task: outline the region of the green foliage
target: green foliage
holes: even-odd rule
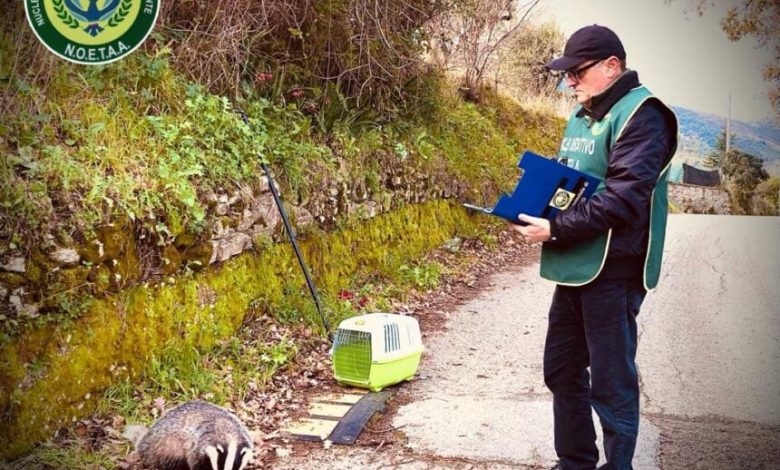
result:
[[[210,366],[220,368],[220,375],[229,377],[229,384],[240,399],[252,388],[261,388],[266,386],[277,371],[286,367],[293,362],[299,348],[289,337],[283,336],[277,339],[269,338],[257,338],[252,341],[241,341],[236,337],[231,338],[221,344],[209,357]]]
[[[158,355],[153,355],[147,366],[140,375],[140,381],[126,378],[112,385],[105,390],[97,408],[104,413],[118,413],[131,422],[141,421],[147,409],[153,406],[153,400],[161,398],[168,402],[179,402],[206,397],[219,403],[223,403],[225,399],[225,390],[216,373],[205,366],[205,359],[198,350],[191,347],[176,349],[169,346]]]
[[[32,454],[14,463],[13,467],[5,467],[15,470],[44,470],[51,469],[74,470],[78,469],[85,470],[96,470],[112,468],[116,468],[116,462],[108,454],[78,447],[73,447],[65,448],[54,445],[46,445],[39,448]]]
[[[711,168],[722,169],[724,162],[724,155],[726,151],[726,128],[724,127],[721,131],[720,135],[717,138],[713,151],[705,158],[704,163],[707,166]],[[734,134],[731,134],[730,139],[733,143],[734,138]]]
[[[732,150],[723,154],[722,167],[722,172],[727,184],[726,185],[732,200],[732,211],[736,214],[753,214],[753,204],[752,199],[755,188],[763,181],[767,180],[769,176],[763,167],[763,160],[757,157],[736,150]]]
[[[324,88],[321,92],[315,88],[311,90],[314,98],[303,103],[302,108],[313,113],[313,121],[321,132],[328,134],[339,130],[348,132],[355,135],[377,126],[377,120],[370,108],[358,108],[342,93],[334,83],[330,82],[325,84]]]
[[[758,185],[754,194],[755,214],[760,215],[775,216],[780,214],[780,178],[776,177],[772,177]]]
[[[401,280],[418,288],[428,290],[436,287],[439,283],[442,272],[442,266],[436,262],[423,264],[411,265],[404,264],[400,266],[399,273]]]
[[[753,192],[760,183],[768,179],[769,175],[764,168],[764,161],[759,157],[732,148],[726,152],[726,131],[724,127],[716,143],[715,149],[705,160],[705,165],[719,169],[732,201],[732,213],[737,214],[753,214]]]
[[[737,150],[731,150],[723,155],[722,171],[724,175],[729,182],[742,190],[751,191],[761,182],[769,178],[763,167],[763,161],[761,158],[741,152]]]
[[[419,78],[417,85],[428,101],[417,109],[427,111],[409,120],[362,124],[336,88],[331,87],[332,102],[339,103],[327,137],[317,132],[308,113],[299,109],[297,102],[280,107],[261,97],[241,103],[251,118],[247,126],[233,112],[230,102],[176,76],[168,66],[169,52],[161,51],[154,55],[137,54],[115,64],[58,74],[48,90],[54,94],[36,114],[10,117],[8,138],[0,149],[9,155],[0,165],[8,185],[0,185],[0,203],[9,210],[0,212],[0,236],[7,241],[0,250],[13,251],[42,244],[48,233],[56,234],[56,243],[71,246],[97,239],[106,244],[100,227],[116,227],[120,240],[105,262],[125,256],[122,264],[101,266],[101,261],[86,260],[85,268],[46,276],[46,300],[65,292],[76,297],[59,303],[48,300],[43,304],[46,319],[67,319],[74,315],[49,315],[65,304],[78,305],[81,294],[117,290],[145,280],[154,259],[172,259],[159,253],[182,236],[196,239],[214,219],[209,196],[258,185],[259,163],[265,159],[274,171],[277,183],[294,203],[320,197],[323,182],[350,184],[384,206],[389,174],[429,174],[430,197],[436,198],[447,188],[457,187],[461,197],[485,203],[514,182],[517,153],[526,148],[542,149],[558,129],[557,121],[522,111],[514,102],[489,94],[484,108],[464,103],[434,75]],[[282,319],[308,317],[311,313],[305,303],[296,301],[278,315]],[[166,275],[208,259],[210,251],[201,256],[172,263]],[[41,99],[41,89],[31,86],[23,95],[32,103]],[[136,244],[136,235],[148,241]],[[87,85],[79,91],[77,82]]]
[[[143,422],[149,420],[149,410],[155,408],[155,401],[162,399],[166,403],[179,403],[195,399],[204,399],[221,405],[236,397],[241,399],[251,388],[264,387],[277,371],[291,363],[298,351],[297,345],[285,336],[277,339],[261,337],[252,339],[246,326],[243,331],[219,343],[212,351],[201,353],[194,349],[175,350],[171,348],[165,350],[159,358],[154,356],[137,380],[124,379],[106,389],[97,407],[99,412],[105,414],[119,414],[129,422]]]
[[[565,120],[542,113],[530,111],[518,105],[516,101],[509,97],[498,93],[493,90],[483,92],[483,103],[480,107],[480,113],[488,118],[493,124],[504,136],[514,151],[520,153],[526,150],[531,150],[547,156],[555,155],[566,124]]]
[[[304,162],[329,156],[328,149],[311,142],[307,118],[294,107],[278,108],[261,99],[246,106],[252,117],[249,126],[240,121],[226,98],[208,94],[200,87],[186,84],[171,75],[166,51],[161,51],[155,56],[133,55],[131,59],[107,66],[87,68],[82,74],[67,74],[49,89],[61,90],[43,105],[44,110],[31,115],[25,112],[8,116],[6,145],[0,145],[4,157],[0,166],[0,175],[5,183],[0,188],[0,203],[8,210],[0,214],[0,239],[35,243],[54,222],[68,230],[87,229],[123,216],[135,221],[155,239],[164,241],[184,232],[197,233],[203,229],[208,206],[200,196],[214,190],[250,185],[256,180],[262,158],[280,166],[283,180],[294,189],[305,186]],[[21,94],[31,101],[38,101],[38,90],[33,88]],[[60,108],[59,102],[71,102],[67,108]],[[87,85],[80,89],[78,80]]]
[[[171,401],[179,402],[194,399],[209,393],[214,394],[217,401],[222,401],[222,392],[214,375],[201,366],[201,356],[196,348],[168,348],[161,353],[160,357],[153,356],[147,368],[142,374],[141,382],[147,390],[146,394],[153,396],[161,396]]]

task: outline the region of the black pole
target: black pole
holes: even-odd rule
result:
[[[282,218],[287,233],[290,239],[297,258],[305,277],[306,282],[320,316],[328,337],[330,340],[330,329],[329,324],[323,312],[318,295],[316,287],[311,277],[298,245],[294,230],[288,219],[284,206],[278,193],[271,175],[270,170],[264,160],[261,160],[261,165],[267,178],[274,200]],[[241,117],[244,122],[249,125],[248,117],[244,111],[240,109],[235,110]]]

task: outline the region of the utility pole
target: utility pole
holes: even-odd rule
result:
[[[731,133],[730,129],[731,125],[731,93],[729,90],[728,97],[728,112],[726,126],[726,134],[725,138],[726,149],[726,153],[729,153],[730,149],[730,141]]]

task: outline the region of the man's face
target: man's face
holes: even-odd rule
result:
[[[597,60],[588,60],[567,71],[565,77],[567,84],[574,92],[577,102],[585,107],[589,107],[593,96],[603,92],[619,75],[619,60],[613,57],[607,59]]]

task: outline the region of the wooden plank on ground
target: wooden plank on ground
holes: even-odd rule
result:
[[[345,416],[341,419],[336,427],[330,435],[329,439],[335,444],[341,444],[352,445],[357,439],[366,423],[376,411],[383,409],[386,401],[392,395],[392,391],[384,390],[386,391],[368,393],[349,410]]]
[[[313,399],[318,402],[342,403],[343,404],[354,404],[358,402],[362,397],[363,399],[364,394],[352,393],[329,393],[322,396]]]
[[[326,418],[337,419],[343,417],[348,412],[352,405],[348,404],[341,404],[319,403],[310,403],[308,411],[311,416],[314,416]]]
[[[319,419],[305,418],[297,422],[291,424],[283,430],[301,440],[320,441],[325,440],[339,423],[335,420],[327,420]]]

